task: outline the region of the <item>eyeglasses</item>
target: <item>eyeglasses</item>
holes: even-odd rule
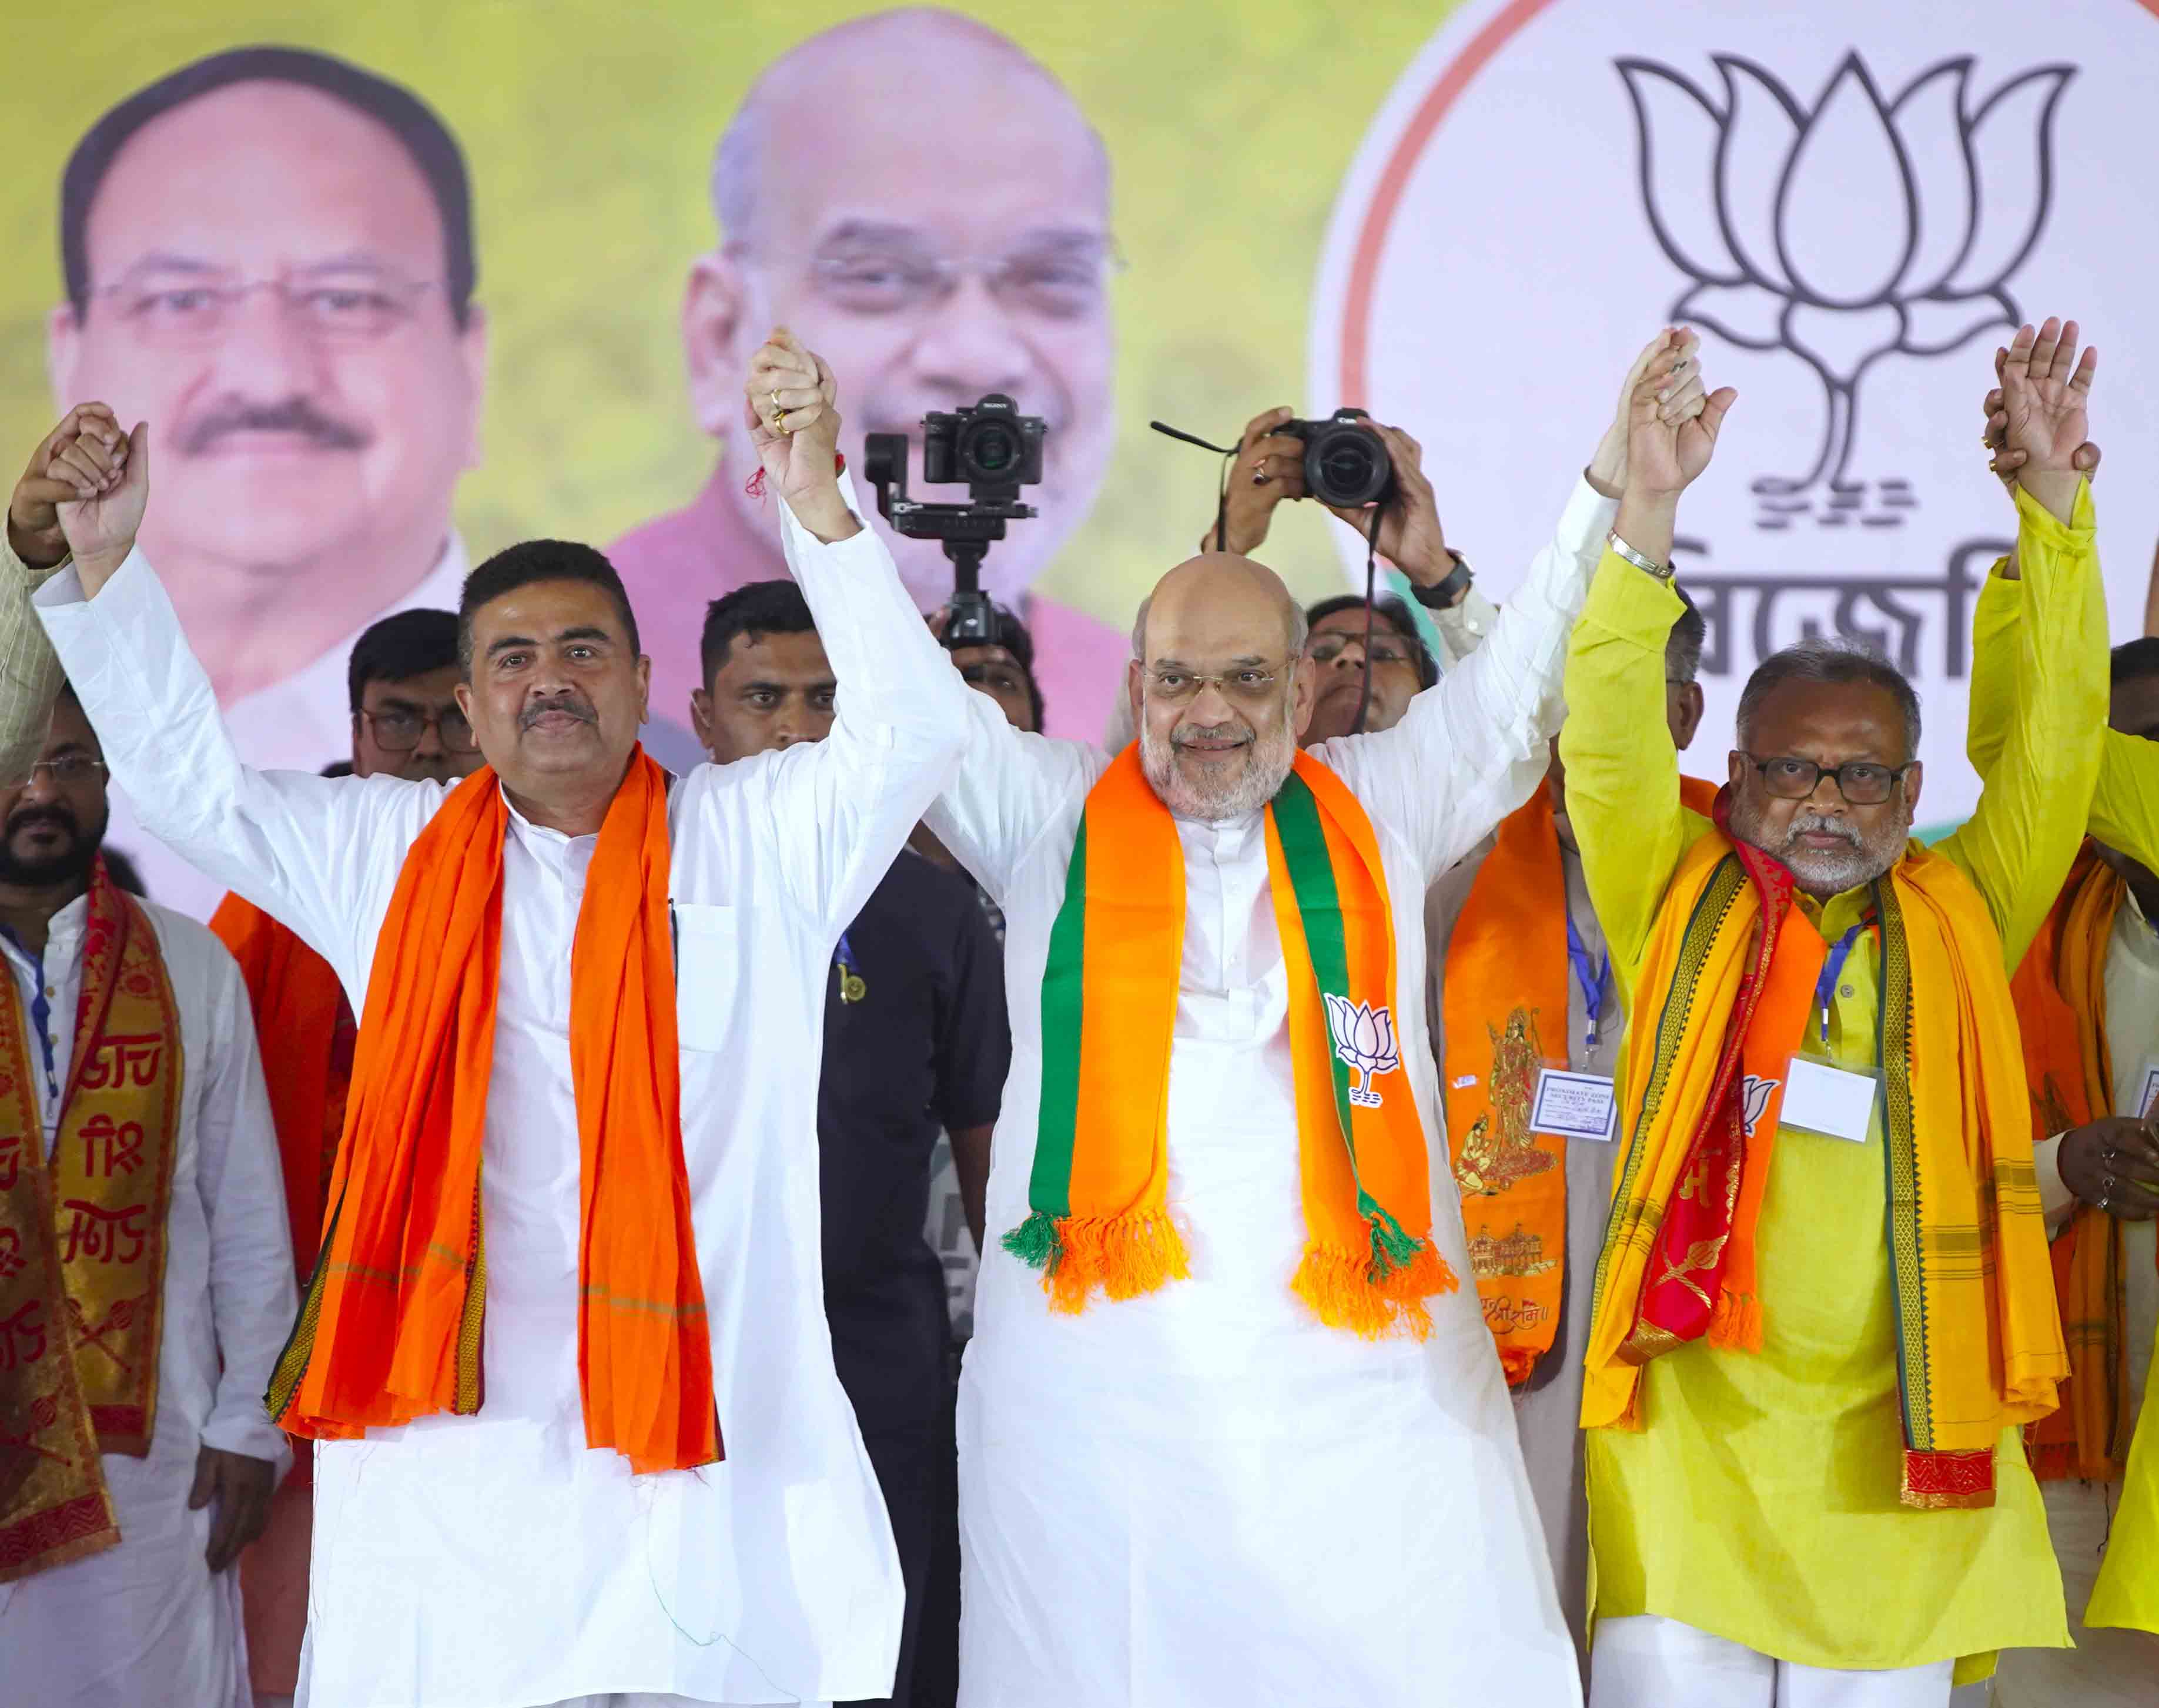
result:
[[[1265,705],[1275,693],[1280,679],[1278,671],[1254,665],[1224,673],[1208,674],[1161,666],[1147,673],[1152,698],[1173,706],[1182,706],[1193,701],[1206,686],[1213,686],[1230,699],[1248,705]]]
[[[39,759],[30,765],[26,782],[35,782],[41,772],[52,785],[63,788],[91,781],[102,775],[108,769],[102,760],[76,755],[68,755],[54,759]]]
[[[443,747],[449,752],[469,753],[477,750],[477,739],[464,714],[450,708],[436,714],[399,711],[380,713],[362,712],[358,715],[370,725],[376,745],[386,752],[409,752],[416,748],[427,727],[436,728]]]
[[[1323,667],[1336,660],[1350,645],[1364,645],[1362,635],[1350,634],[1337,634],[1313,639],[1307,651],[1316,665]],[[1372,666],[1412,664],[1412,655],[1403,644],[1375,635],[1365,654]]]
[[[1893,768],[1871,762],[1850,762],[1832,769],[1797,757],[1781,757],[1763,760],[1742,754],[1761,774],[1766,790],[1777,798],[1797,800],[1812,796],[1824,776],[1833,778],[1843,799],[1851,805],[1883,804],[1917,761]]]
[[[295,279],[240,280],[186,270],[151,268],[99,289],[95,295],[116,302],[122,319],[146,343],[185,347],[216,341],[229,332],[247,298],[257,292],[272,292],[287,321],[313,342],[344,346],[374,342],[395,332],[412,320],[419,298],[439,282],[412,282],[386,271],[371,269],[308,275]]]
[[[948,299],[965,277],[978,277],[991,296],[1009,310],[1048,319],[1076,319],[1098,313],[1105,299],[1108,279],[1126,265],[1111,240],[1105,237],[1054,243],[982,256],[953,256],[904,242],[851,246],[807,256],[771,254],[765,259],[806,262],[815,291],[837,306],[859,314],[914,313]]]

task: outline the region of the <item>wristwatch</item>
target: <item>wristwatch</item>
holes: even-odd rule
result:
[[[1429,609],[1442,611],[1452,608],[1465,597],[1474,578],[1471,566],[1463,554],[1449,548],[1447,554],[1454,567],[1438,584],[1428,587],[1420,582],[1411,582],[1411,593],[1418,603]]]
[[[1659,581],[1670,582],[1675,577],[1675,566],[1670,563],[1661,564],[1633,549],[1614,531],[1608,535],[1608,545],[1617,556]]]

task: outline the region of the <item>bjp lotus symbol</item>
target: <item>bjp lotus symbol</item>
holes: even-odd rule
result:
[[[1349,1103],[1361,1107],[1378,1107],[1383,1103],[1381,1094],[1369,1088],[1372,1077],[1400,1069],[1399,1047],[1391,1011],[1385,1006],[1350,1002],[1345,996],[1323,992],[1331,1036],[1338,1058],[1364,1077],[1348,1094]]]
[[[1856,52],[1846,56],[1811,108],[1763,67],[1737,56],[1717,56],[1722,102],[1671,68],[1637,59],[1617,61],[1637,117],[1642,193],[1653,233],[1670,261],[1696,282],[1671,307],[1673,319],[1701,325],[1746,349],[1788,349],[1813,368],[1827,394],[1824,430],[1812,464],[1803,475],[1756,481],[1757,492],[1800,494],[1822,482],[1847,491],[1861,377],[1891,352],[1925,358],[1949,353],[1990,327],[2017,325],[2022,316],[2006,286],[2036,244],[2050,203],[2053,112],[2074,67],[2055,65],[2026,70],[1976,101],[1968,90],[1973,60],[1965,55],[1931,65],[1888,100]]]

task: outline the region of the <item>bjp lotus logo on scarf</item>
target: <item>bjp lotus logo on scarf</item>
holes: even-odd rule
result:
[[[1780,1079],[1749,1074],[1742,1076],[1742,1089],[1743,1133],[1749,1139],[1754,1136],[1757,1124],[1766,1112],[1773,1095],[1782,1083]]]
[[[1786,350],[1813,369],[1825,396],[1823,425],[1810,464],[1753,483],[1765,515],[1805,513],[1810,491],[1857,494],[1851,467],[1864,376],[1885,355],[1944,356],[1991,328],[2014,328],[2023,316],[2006,286],[2036,245],[2051,201],[2053,114],[2074,67],[2058,64],[2026,70],[1979,99],[1970,91],[1971,56],[1940,60],[1887,99],[1856,52],[1846,55],[1810,107],[1763,66],[1732,54],[1713,57],[1723,85],[1721,101],[1675,69],[1635,58],[1617,60],[1637,119],[1640,187],[1651,230],[1667,258],[1694,281],[1668,311],[1675,321],[1700,325],[1747,350]],[[1880,501],[1892,511],[1913,505],[1908,481],[1882,480]]]
[[[1332,993],[1323,993],[1331,1036],[1339,1059],[1364,1077],[1348,1094],[1349,1103],[1360,1107],[1380,1107],[1383,1101],[1381,1094],[1369,1087],[1375,1075],[1396,1071],[1400,1066],[1399,1047],[1393,1017],[1388,1006],[1351,1002],[1345,997]]]

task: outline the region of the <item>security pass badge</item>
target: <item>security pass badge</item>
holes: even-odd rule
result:
[[[1383,1105],[1382,1093],[1371,1088],[1375,1076],[1397,1071],[1401,1066],[1397,1034],[1390,1009],[1385,1004],[1352,1003],[1344,996],[1323,992],[1331,1036],[1338,1058],[1363,1077],[1348,1093],[1349,1102],[1358,1107],[1378,1108]]]

